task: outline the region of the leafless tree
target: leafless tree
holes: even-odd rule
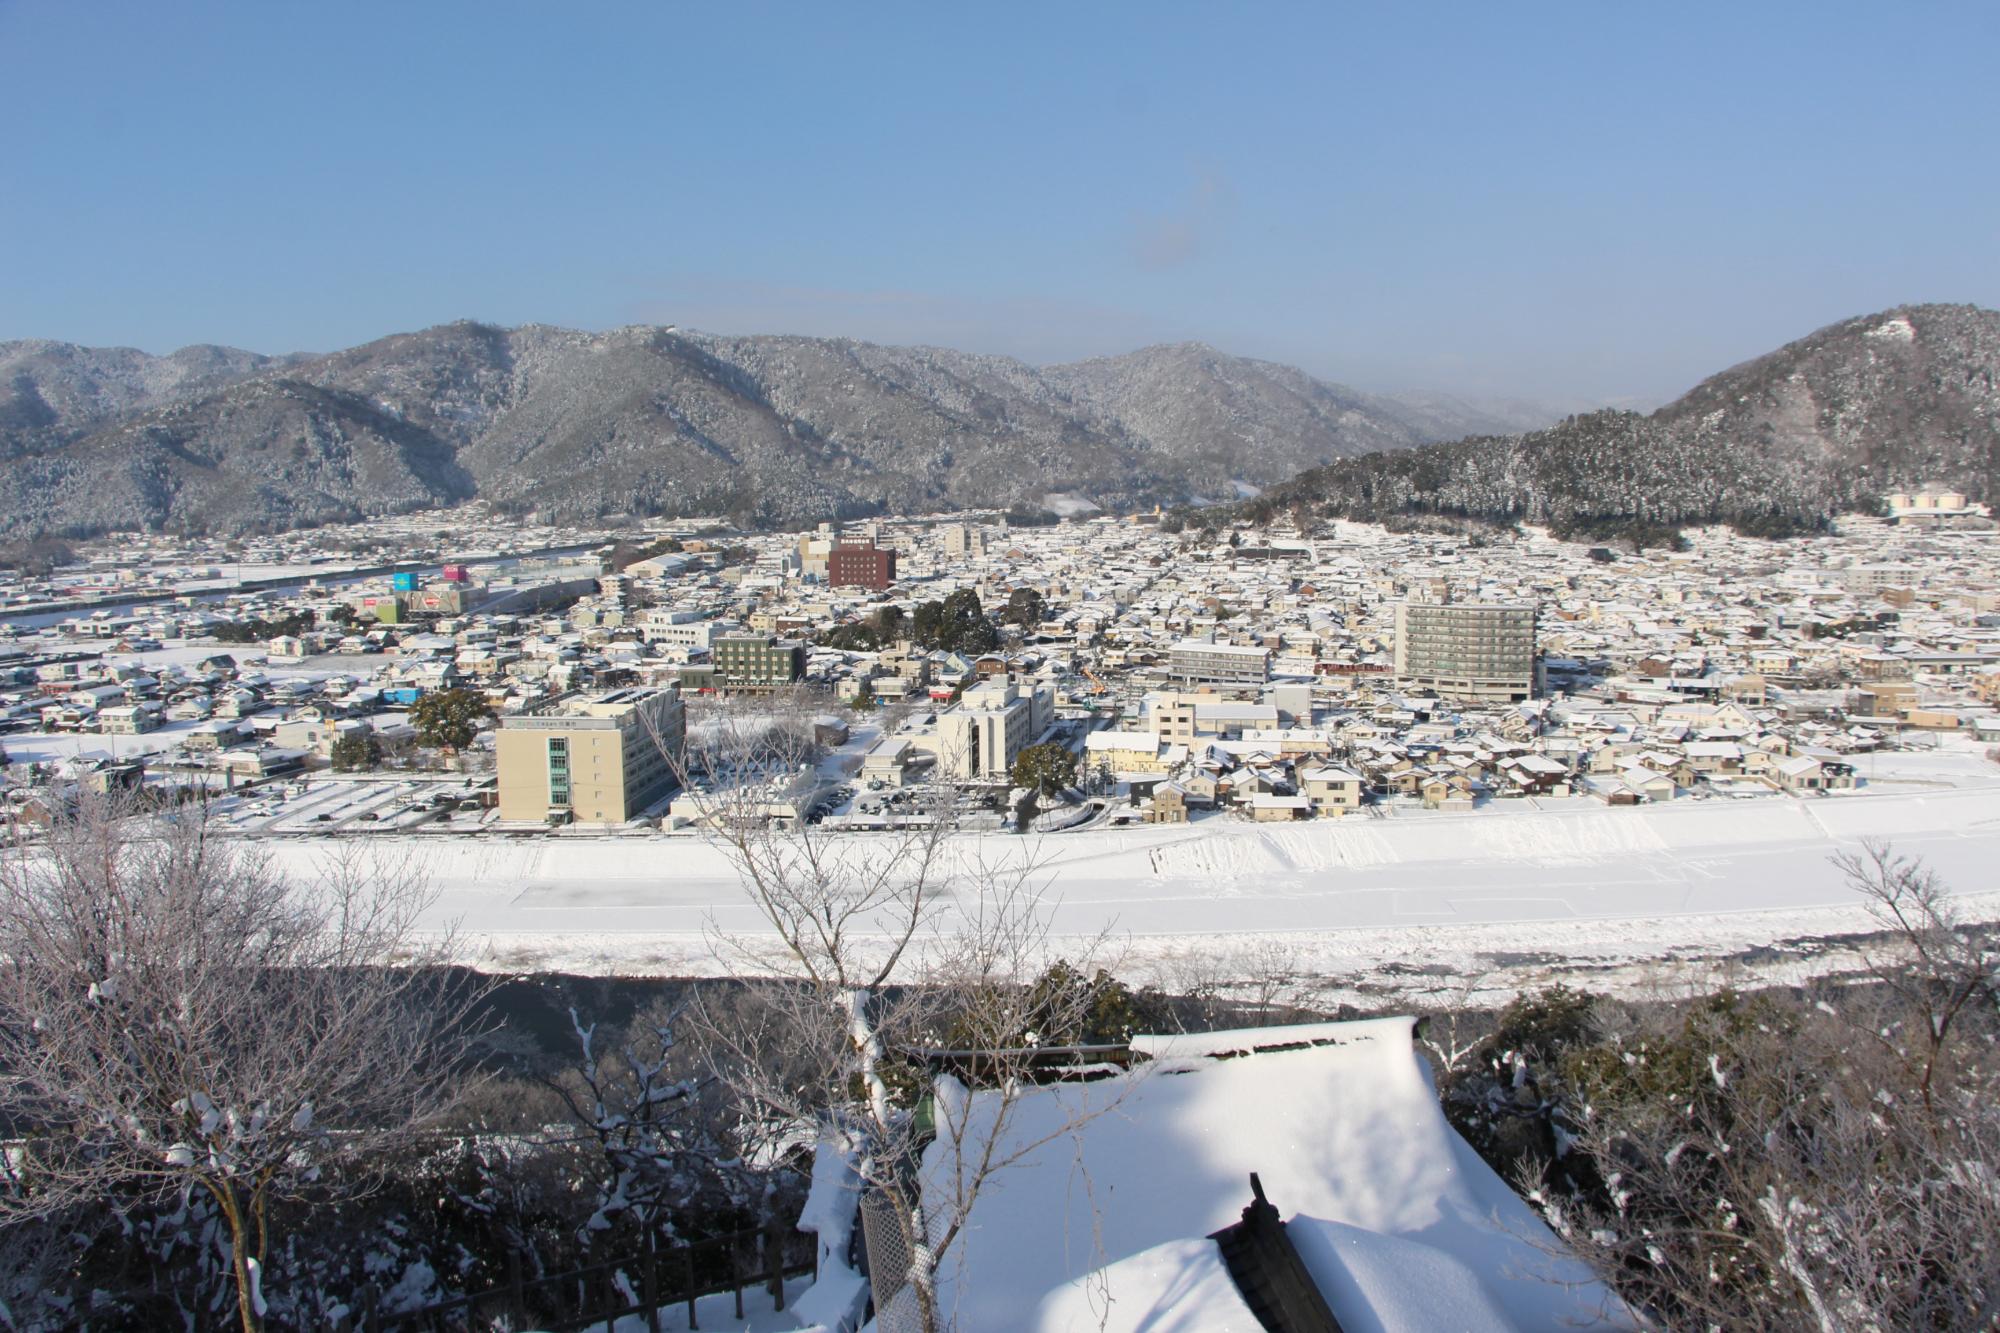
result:
[[[711,1082],[683,1050],[677,1030],[688,1005],[684,1002],[669,1009],[656,1006],[635,1019],[621,1041],[607,1042],[571,1008],[570,1015],[579,1050],[579,1065],[566,1076],[551,1083],[603,1170],[595,1211],[584,1224],[584,1235],[606,1231],[628,1217],[649,1245],[671,1226],[676,1212],[716,1208],[739,1202],[748,1180],[740,1155],[732,1149],[710,1092]]]
[[[704,1014],[714,1069],[737,1090],[748,1116],[845,1159],[862,1192],[882,1203],[908,1263],[891,1297],[877,1271],[878,1307],[892,1298],[906,1304],[923,1333],[949,1326],[934,1297],[937,1266],[953,1253],[975,1198],[991,1179],[1048,1140],[1014,1143],[1006,1133],[1010,1107],[1029,1090],[1050,1033],[1075,1030],[1090,989],[1035,987],[1057,957],[1035,849],[1007,838],[1004,853],[989,859],[953,843],[950,790],[934,788],[889,830],[860,834],[836,831],[808,817],[823,779],[806,733],[752,704],[698,726],[678,770],[704,830],[728,858],[766,929],[751,937],[711,927],[714,950],[738,972],[766,979],[727,1015]],[[919,1053],[944,1046],[970,1053],[982,1109],[976,1125],[960,1112],[972,1103],[946,1078],[929,1088]],[[1086,969],[1102,949],[1096,941],[1069,952]],[[928,1161],[946,1163],[920,1186],[916,1171],[929,1143]],[[930,1099],[933,1117],[915,1116],[913,1103]],[[823,1266],[844,1264],[845,1256],[823,1252]]]
[[[2000,1015],[1995,1012],[1995,957],[1987,936],[1958,921],[1945,888],[1920,864],[1874,844],[1836,862],[1889,930],[1869,980],[1830,983],[1804,996],[1720,992],[1674,1006],[1626,1009],[1603,1043],[1572,1056],[1564,1072],[1578,1092],[1570,1151],[1589,1161],[1602,1183],[1594,1198],[1554,1198],[1535,1183],[1530,1193],[1574,1246],[1595,1261],[1628,1298],[1672,1326],[1838,1331],[1894,1328],[1991,1329],[2000,1317]]]
[[[471,1081],[463,1066],[482,989],[445,970],[450,940],[417,941],[416,920],[433,899],[410,867],[385,868],[350,850],[337,854],[311,883],[285,880],[243,844],[214,835],[196,804],[147,817],[89,799],[57,818],[40,844],[10,851],[0,863],[0,1082],[9,1114],[30,1136],[0,1185],[0,1216],[43,1217],[75,1204],[158,1200],[198,1191],[211,1197],[227,1229],[238,1315],[245,1331],[261,1327],[263,1266],[272,1245],[273,1205],[367,1185],[366,1167],[454,1105]]]
[[[1417,1003],[1418,1017],[1416,1036],[1419,1046],[1431,1056],[1435,1071],[1441,1082],[1453,1079],[1464,1073],[1492,1033],[1494,1019],[1473,1003],[1486,978],[1482,973],[1467,973],[1444,997],[1433,993]]]
[[[2000,954],[1989,935],[1964,922],[1946,886],[1921,862],[1896,854],[1887,843],[1867,841],[1859,853],[1843,852],[1833,859],[1851,888],[1861,895],[1869,912],[1886,930],[1890,946],[1870,959],[1870,972],[1914,1022],[1876,1030],[1880,1041],[1899,1061],[1918,1088],[1927,1112],[1936,1113],[1935,1088],[1941,1066],[1969,1009],[1977,1007],[1991,1013],[2000,994]]]
[[[1313,1013],[1325,988],[1325,980],[1312,974],[1310,953],[1300,942],[1273,936],[1253,936],[1230,954],[1237,965],[1237,990],[1252,1009],[1260,1026],[1296,1022]]]
[[[1022,861],[967,875],[951,906],[908,943],[902,973],[858,1003],[851,992],[831,990],[798,975],[746,986],[723,1013],[702,1002],[702,1035],[717,1075],[735,1090],[748,1118],[762,1122],[772,1142],[811,1140],[819,1152],[841,1153],[869,1210],[870,1256],[878,1310],[895,1303],[906,1326],[930,1332],[950,1326],[950,1312],[939,1306],[935,1276],[962,1253],[958,1245],[977,1199],[995,1177],[1114,1106],[1131,1087],[1130,1078],[1086,1089],[1053,1129],[1018,1137],[1014,1131],[1019,1102],[1050,1077],[1078,1079],[1114,1072],[1089,1051],[1076,1049],[1105,980],[1090,967],[1107,956],[1102,941],[1060,941],[1050,937],[1040,883]]]
[[[941,1300],[937,1279],[948,1264],[964,1271],[963,1236],[980,1195],[1003,1173],[1024,1164],[1058,1139],[1074,1140],[1078,1167],[1088,1173],[1079,1138],[1088,1122],[1114,1109],[1135,1087],[1133,1073],[1116,1069],[1083,1044],[1110,958],[1110,938],[1058,942],[1050,933],[1044,886],[1032,861],[990,868],[963,902],[960,929],[938,941],[926,964],[924,981],[934,1006],[933,1030],[942,1032],[953,1050],[940,1058],[963,1062],[955,1073],[941,1067],[932,1083],[930,1123],[907,1119],[898,1126],[904,1140],[890,1160],[923,1158],[919,1189],[905,1193],[900,1172],[877,1170],[871,1183],[889,1200],[910,1259],[903,1292],[889,1298],[910,1308],[922,1333],[950,1327],[953,1313]],[[1080,1085],[1069,1090],[1054,1119],[1022,1124],[1023,1101],[1050,1077]]]
[[[876,1119],[886,1118],[889,1092],[877,1069],[883,1054],[875,1015],[884,991],[916,937],[948,898],[951,876],[943,852],[951,827],[949,803],[934,798],[913,809],[897,829],[863,839],[816,824],[813,809],[830,779],[821,774],[822,750],[795,702],[783,699],[776,713],[759,701],[720,710],[693,726],[684,756],[669,758],[706,834],[728,859],[768,931],[751,937],[711,928],[712,947],[739,971],[802,981],[816,1001],[839,1014]]]
[[[1264,1026],[1301,1021],[1315,1016],[1324,1003],[1327,980],[1312,973],[1310,952],[1298,942],[1274,936],[1250,936],[1230,942],[1208,941],[1198,945],[1169,948],[1150,959],[1151,984],[1174,999],[1183,1011],[1182,1026],[1195,1031],[1246,1025]]]

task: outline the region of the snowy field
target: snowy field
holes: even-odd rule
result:
[[[1629,989],[1728,966],[1779,978],[1851,961],[1836,938],[1872,928],[1829,858],[1877,838],[1935,868],[1980,919],[2000,919],[2000,896],[1988,870],[2000,861],[2000,770],[1971,752],[1883,755],[1867,792],[1816,799],[1711,800],[1618,809],[1583,800],[1500,803],[1471,814],[1418,813],[1273,826],[1212,819],[1193,825],[1081,832],[1032,841],[1004,834],[958,836],[950,846],[965,884],[1035,848],[1055,902],[1054,931],[1081,940],[1109,931],[1122,954],[1121,975],[1169,981],[1200,958],[1335,978],[1334,995],[1359,999],[1451,991],[1469,977],[1494,994],[1566,976]],[[421,862],[442,894],[433,923],[457,922],[468,959],[490,968],[635,975],[704,975],[725,970],[710,945],[715,931],[742,941],[766,933],[723,854],[697,836],[370,839],[388,858]],[[283,864],[304,871],[321,851],[303,839],[267,848]]]

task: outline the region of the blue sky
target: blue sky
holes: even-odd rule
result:
[[[1999,4],[1767,3],[1715,5],[845,4],[164,3],[0,0],[0,334],[165,349],[209,340],[270,351],[328,349],[460,317],[594,327],[653,321],[731,332],[797,332],[952,345],[1052,361],[1192,337],[1357,385],[1570,400],[1665,399],[1711,372],[1838,318],[1913,300],[2000,305]]]

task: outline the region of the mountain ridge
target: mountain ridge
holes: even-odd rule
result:
[[[465,319],[321,354],[269,355],[203,344],[164,355],[34,340],[0,343],[0,459],[0,533],[78,535],[125,529],[237,532],[344,521],[484,497],[504,512],[567,520],[620,514],[721,512],[759,523],[994,504],[1039,504],[1052,492],[1128,507],[1227,493],[1238,480],[1267,485],[1332,458],[1417,445],[1466,420],[1505,425],[1469,403],[1402,409],[1396,399],[1322,381],[1294,368],[1181,342],[1052,367],[949,349],[782,335],[728,335],[641,324],[597,333],[533,324],[509,328]]]

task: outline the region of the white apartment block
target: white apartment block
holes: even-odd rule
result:
[[[938,721],[939,758],[941,770],[957,778],[1006,778],[1017,756],[1047,730],[1053,720],[1054,696],[1050,686],[1022,687],[1010,681],[990,681],[966,690],[959,707],[941,715]]]
[[[970,559],[983,559],[986,553],[983,535],[978,528],[963,522],[941,524],[936,531],[939,549],[943,558],[949,561],[958,562]]]
[[[1146,700],[1145,718],[1152,731],[1162,742],[1192,746],[1197,737],[1198,702],[1195,696],[1172,693],[1150,695]]]
[[[714,621],[691,618],[688,612],[653,608],[642,612],[639,623],[642,638],[649,644],[661,644],[684,649],[708,649],[715,627]]]
[[[1914,565],[1903,563],[1875,563],[1853,565],[1841,573],[1842,583],[1848,593],[1860,596],[1872,596],[1890,588],[1916,588],[1921,580],[1919,572]]]

